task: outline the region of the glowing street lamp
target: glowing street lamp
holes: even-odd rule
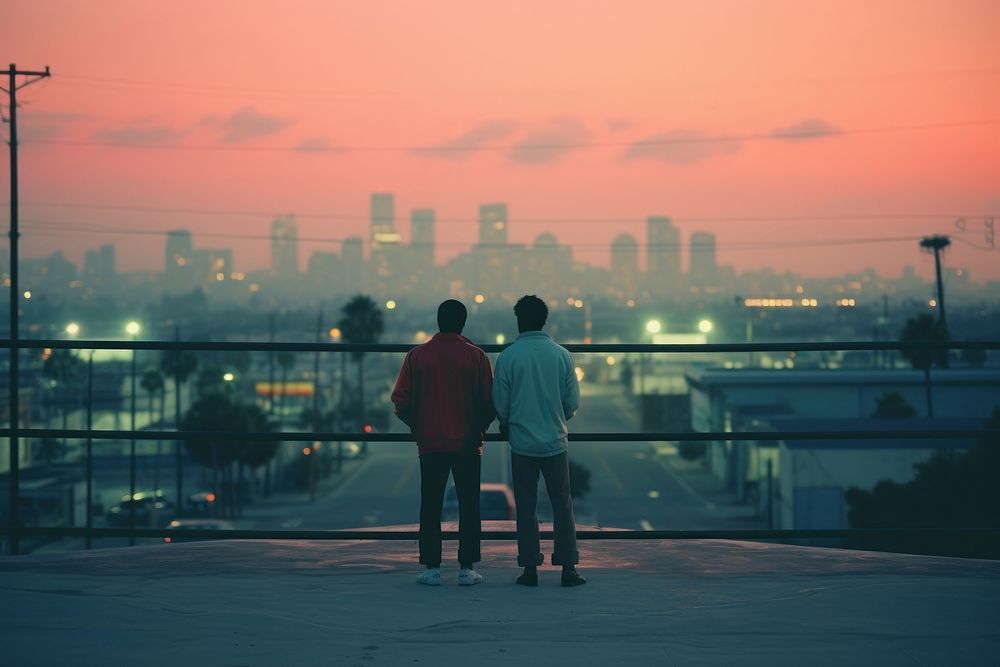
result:
[[[486,299],[485,295],[479,293],[475,295],[474,299],[475,303],[480,304],[484,303]]]
[[[505,343],[505,335],[502,333],[498,333],[495,338],[496,342],[496,344],[501,345]]]
[[[702,319],[702,320],[698,322],[698,328],[700,332],[707,334],[713,330],[714,326],[710,320],[706,319]]]
[[[235,379],[235,375],[231,372],[226,372],[223,376],[223,380],[226,382],[233,382]]]
[[[136,431],[136,389],[137,385],[136,370],[136,349],[131,350],[130,369],[130,431]],[[134,498],[136,491],[136,442],[134,437],[130,440],[129,457],[129,475],[130,497]],[[142,328],[138,322],[131,320],[125,326],[125,330],[134,340]],[[134,531],[136,519],[135,512],[136,503],[132,502],[129,505],[129,529]],[[134,533],[129,534],[129,546],[135,545]]]
[[[656,334],[660,332],[662,328],[662,324],[658,319],[652,319],[646,322],[645,327],[646,332],[650,334]]]
[[[386,301],[385,306],[387,310],[392,310],[396,308],[397,304],[395,300],[390,299]]]
[[[75,336],[79,333],[80,329],[79,323],[71,322],[65,326],[65,333],[71,336]]]

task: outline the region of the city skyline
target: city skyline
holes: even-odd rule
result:
[[[265,1],[243,3],[240,13],[193,4],[155,13],[140,4],[112,3],[96,14],[84,2],[11,3],[0,31],[13,62],[52,66],[53,77],[23,93],[20,113],[23,255],[41,257],[58,248],[79,263],[88,240],[107,242],[109,228],[135,232],[115,237],[123,270],[146,266],[160,254],[145,233],[188,227],[204,234],[237,236],[258,213],[263,225],[283,213],[297,213],[301,238],[368,238],[367,199],[370,192],[394,192],[397,212],[434,208],[443,262],[478,240],[478,206],[505,201],[512,224],[507,241],[528,244],[545,231],[574,246],[574,255],[608,267],[610,242],[622,232],[641,237],[647,216],[668,215],[686,238],[699,231],[716,234],[718,262],[742,271],[767,267],[823,277],[870,267],[895,276],[909,263],[928,276],[907,242],[885,238],[954,234],[948,261],[969,268],[978,280],[1000,279],[1000,264],[986,246],[983,218],[1000,212],[996,107],[1000,66],[991,29],[1000,17],[1000,8],[993,2],[913,3],[898,0],[871,6],[793,2],[679,5],[649,1],[621,8],[555,2],[527,9],[431,2],[417,7],[302,2],[286,9]],[[267,264],[268,243],[238,238],[231,249],[247,268]],[[839,248],[801,245],[812,241],[866,239],[870,242]],[[407,235],[407,215],[397,215],[396,231]],[[301,263],[317,248],[302,242]],[[482,46],[513,43],[517,51]]]

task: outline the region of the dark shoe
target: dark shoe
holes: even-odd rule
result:
[[[517,584],[530,587],[537,587],[538,583],[538,579],[537,570],[529,570],[526,568],[524,572],[515,580]]]
[[[563,571],[561,579],[561,587],[573,587],[582,585],[586,583],[586,579],[581,576],[574,567]]]

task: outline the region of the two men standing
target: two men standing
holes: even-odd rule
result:
[[[495,417],[499,417],[501,432],[511,441],[511,466],[517,511],[518,563],[525,569],[516,583],[537,587],[537,566],[545,561],[540,549],[536,506],[538,475],[544,476],[553,511],[555,542],[552,564],[563,566],[562,586],[577,586],[586,582],[574,569],[578,559],[568,468],[566,421],[573,416],[579,405],[579,387],[571,355],[542,331],[549,310],[540,298],[526,295],[515,306],[520,337],[498,357],[495,380],[486,354],[461,335],[468,314],[459,301],[447,300],[438,308],[439,333],[407,354],[391,397],[397,414],[416,436],[421,470],[420,559],[427,569],[418,579],[419,584],[440,585],[441,538],[440,517],[449,472],[453,476],[459,503],[459,585],[472,585],[483,581],[472,565],[480,560],[479,486],[483,434]]]

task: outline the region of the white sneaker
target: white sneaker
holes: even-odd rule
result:
[[[483,576],[470,568],[462,568],[459,573],[458,582],[460,586],[470,586],[484,582]]]
[[[439,568],[434,568],[432,569],[427,569],[418,577],[417,582],[418,584],[422,584],[430,586],[441,586],[441,574]]]

